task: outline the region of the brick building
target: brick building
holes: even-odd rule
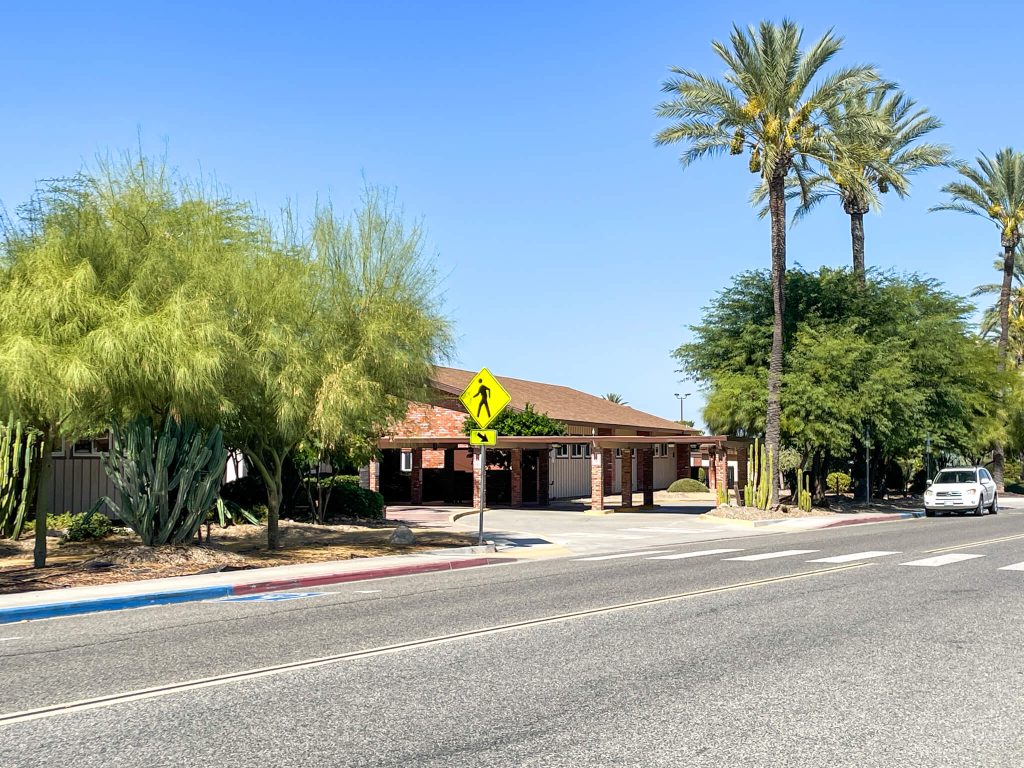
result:
[[[738,452],[745,452],[745,443],[720,436],[707,436],[677,423],[567,387],[505,377],[498,378],[511,397],[510,409],[523,410],[527,406],[567,424],[568,437],[499,438],[496,451],[488,451],[488,503],[512,505],[547,504],[550,499],[591,497],[593,506],[603,507],[605,495],[625,492],[623,505],[630,506],[632,492],[640,492],[648,504],[654,489],[663,489],[679,477],[695,477],[702,463],[706,466],[710,482],[732,486],[738,470]],[[380,441],[381,459],[362,470],[363,485],[382,491],[389,503],[466,503],[478,501],[479,455],[469,448],[464,429],[466,415],[458,397],[475,372],[439,366],[432,381],[435,397],[432,403],[410,403],[406,417]]]

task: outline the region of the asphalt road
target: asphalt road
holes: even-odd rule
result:
[[[0,627],[0,767],[18,766],[833,766],[1020,766],[1024,760],[1023,638],[1024,570],[1002,570],[1024,561],[1024,513],[1008,510],[996,517],[931,519],[650,548],[613,557],[561,559],[353,584],[278,602],[210,602],[32,622]],[[42,708],[101,696],[113,698],[68,710]],[[204,677],[204,683],[159,689]],[[134,698],[117,695],[156,688]]]

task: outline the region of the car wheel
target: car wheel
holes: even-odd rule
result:
[[[983,516],[985,512],[983,492],[979,498],[977,507],[974,511],[974,516]]]
[[[998,513],[999,509],[998,500],[998,494],[994,493],[992,502],[989,508],[989,513],[994,515]]]

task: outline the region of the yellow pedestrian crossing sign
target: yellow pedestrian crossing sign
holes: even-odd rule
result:
[[[460,397],[460,400],[481,429],[485,429],[508,405],[511,401],[511,397],[487,368],[483,368],[471,381]]]
[[[494,446],[497,438],[497,432],[494,430],[479,430],[475,429],[470,431],[470,444],[476,446]]]

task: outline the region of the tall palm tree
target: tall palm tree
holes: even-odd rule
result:
[[[837,197],[850,220],[853,270],[863,285],[865,277],[864,215],[881,204],[881,196],[893,190],[902,199],[909,194],[911,176],[926,169],[950,164],[951,152],[948,146],[919,141],[923,137],[941,126],[941,122],[888,82],[868,93],[851,93],[840,103],[826,112],[830,130],[835,139],[833,154],[821,163],[816,171],[810,168],[795,176],[796,188],[791,196],[799,195],[802,201],[793,219],[805,215],[827,197]],[[874,116],[878,122],[871,121],[865,116]]]
[[[603,399],[616,404],[624,405],[628,405],[628,402],[624,400],[623,396],[617,393],[609,393],[603,396]]]
[[[1015,266],[1015,251],[1022,239],[1022,225],[1024,221],[1024,155],[1008,147],[998,151],[991,161],[983,152],[976,160],[977,168],[961,162],[957,167],[962,179],[945,185],[942,191],[950,195],[950,200],[931,209],[954,211],[979,216],[992,222],[1000,230],[1000,244],[1003,250],[1002,267],[1003,274],[998,303],[999,327],[998,348],[1000,356],[1000,370],[1005,368],[1008,344],[1010,298]],[[1004,446],[999,442],[993,448],[993,476],[999,490],[1004,490]]]
[[[767,185],[771,228],[771,269],[773,292],[774,322],[769,370],[765,433],[767,449],[777,467],[779,461],[783,351],[784,280],[786,268],[786,182],[800,159],[825,161],[831,155],[834,141],[826,117],[852,90],[866,90],[879,79],[873,68],[861,66],[841,69],[821,78],[823,68],[842,48],[842,39],[829,31],[805,51],[801,49],[802,31],[793,21],[785,20],[778,24],[766,21],[745,30],[734,25],[728,45],[714,40],[712,47],[728,68],[722,80],[673,66],[674,76],[664,82],[662,90],[671,96],[657,107],[656,115],[674,122],[655,136],[657,145],[682,143],[688,146],[680,158],[684,167],[698,159],[724,154],[742,155],[749,149],[749,169]],[[772,473],[771,506],[779,505],[778,473]]]

